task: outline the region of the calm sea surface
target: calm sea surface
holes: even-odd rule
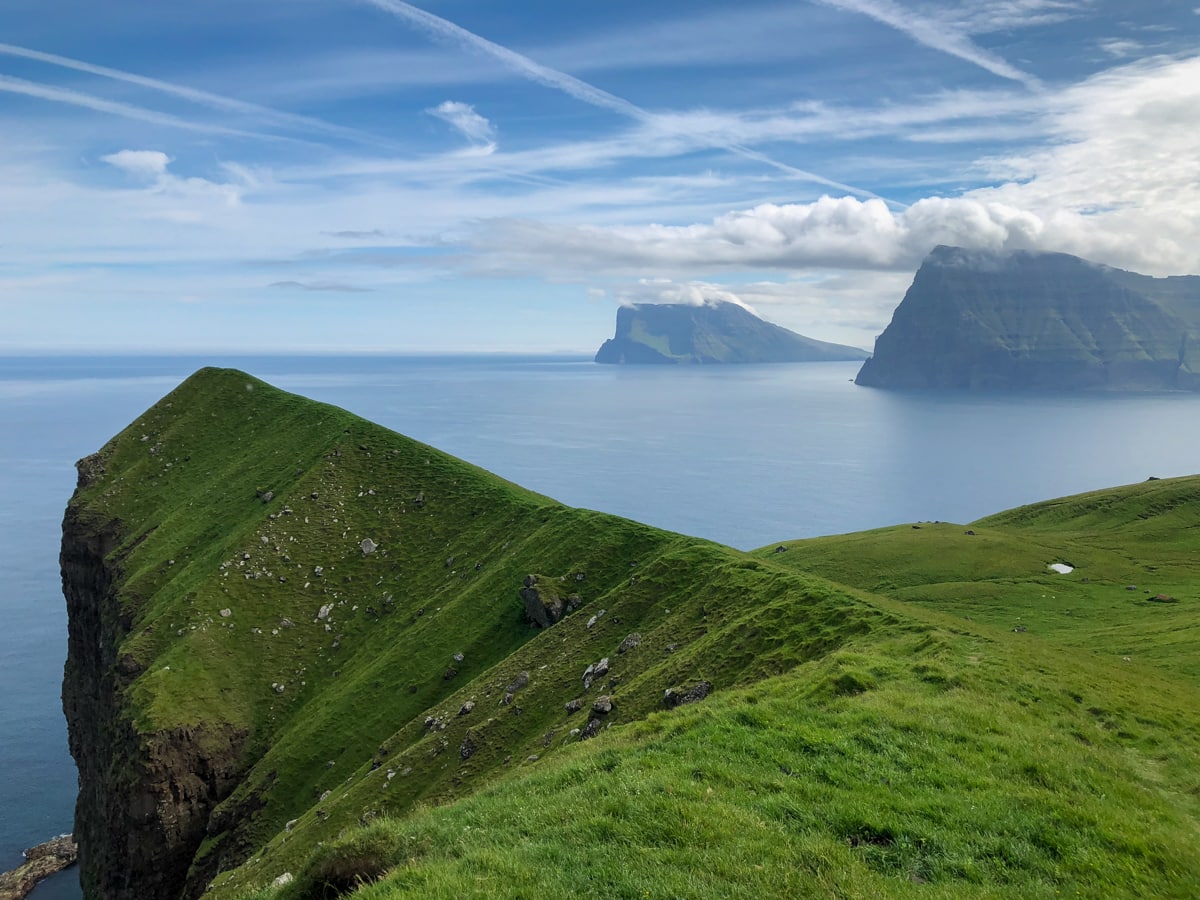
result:
[[[858,530],[912,520],[965,521],[1023,503],[1147,478],[1200,473],[1200,395],[967,395],[940,393],[891,393],[854,387],[855,363],[669,369],[604,367],[568,358],[386,358],[382,357],[80,358],[0,358],[0,780],[0,870],[20,863],[20,849],[70,829],[75,781],[58,698],[67,629],[57,567],[60,519],[75,480],[74,460],[93,451],[193,370],[205,364],[234,365],[286,389],[337,404],[569,504],[602,510],[747,549],[784,539]],[[39,886],[34,900],[79,898],[74,871]]]

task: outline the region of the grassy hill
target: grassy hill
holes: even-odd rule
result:
[[[351,415],[274,389],[237,371],[200,371],[81,466],[81,486],[69,509],[63,568],[73,625],[64,701],[84,782],[79,813],[86,883],[113,896],[324,897],[358,889],[356,897],[447,896],[1200,896],[1200,699],[1194,528],[1200,478],[1155,482],[1021,509],[967,526],[925,525],[777,545],[749,554],[598,513],[567,508]],[[164,852],[143,856],[117,845],[144,822],[146,792],[155,796]],[[189,771],[222,770],[207,795],[154,760],[187,758]],[[111,585],[73,561],[82,545],[92,546]],[[548,628],[531,625],[526,610],[574,609]],[[167,858],[187,860],[177,878],[151,882]],[[81,626],[100,607],[99,648]],[[136,747],[112,739],[119,726],[135,729]],[[1075,565],[1069,576],[1048,571],[1051,561]]]

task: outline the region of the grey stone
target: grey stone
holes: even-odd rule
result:
[[[697,702],[707,697],[713,687],[712,683],[707,681],[701,681],[686,689],[679,689],[669,688],[664,692],[663,701],[664,706],[672,708],[689,703]]]
[[[642,637],[640,633],[634,632],[627,636],[621,643],[618,648],[618,653],[623,654],[629,650],[637,648],[642,641]]]

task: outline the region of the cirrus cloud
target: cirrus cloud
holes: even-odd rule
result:
[[[447,100],[437,106],[426,110],[429,114],[446,122],[462,134],[477,147],[485,148],[490,152],[495,149],[494,135],[495,130],[491,122],[485,117],[478,113],[472,105],[463,102]]]

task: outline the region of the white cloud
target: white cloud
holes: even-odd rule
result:
[[[615,294],[622,305],[645,303],[664,304],[680,304],[694,306],[714,305],[721,302],[734,303],[757,315],[756,311],[735,292],[723,286],[700,281],[678,282],[662,278],[652,279],[640,279],[635,283],[619,288]]]
[[[133,150],[126,149],[100,157],[103,161],[134,176],[152,180],[166,174],[170,159],[166,154],[160,151],[146,150]]]
[[[1020,82],[1035,88],[1041,84],[1036,77],[1012,65],[998,55],[978,45],[964,32],[960,31],[944,19],[928,18],[905,8],[892,0],[815,0],[825,5],[864,15],[901,32],[923,45],[966,61],[1000,77]]]
[[[485,271],[548,270],[673,277],[747,269],[791,271],[836,267],[864,270],[909,271],[939,242],[993,250],[1038,249],[1063,251],[1155,275],[1200,270],[1200,156],[1195,151],[1194,111],[1200,107],[1200,57],[1188,59],[1157,58],[1111,70],[1042,100],[1041,127],[1052,140],[1040,150],[979,161],[979,173],[1000,184],[954,197],[928,197],[897,213],[880,201],[828,196],[810,203],[768,204],[732,211],[704,223],[613,226],[546,224],[521,218],[481,223],[471,239]]]
[[[1099,45],[1101,50],[1116,59],[1121,59],[1134,56],[1142,52],[1146,47],[1140,42],[1128,39],[1113,38],[1102,40]]]
[[[489,153],[495,149],[494,135],[496,130],[488,119],[475,111],[472,105],[461,102],[447,100],[426,112],[444,121],[456,129],[475,145],[486,147]]]
[[[825,196],[814,202],[799,204],[767,204],[728,213],[707,223],[685,225],[571,226],[510,219],[481,223],[471,243],[482,254],[481,265],[492,270],[521,269],[664,273],[732,271],[750,269],[800,270],[835,267],[875,270],[910,270],[937,244],[953,244],[1001,251],[1035,246],[1047,226],[1038,216],[1001,203],[985,203],[965,198],[924,198],[902,212],[891,211],[884,201]]]
[[[178,177],[168,171],[171,159],[162,151],[125,149],[102,157],[103,161],[149,184],[144,193],[165,197],[172,203],[170,209],[159,206],[144,212],[147,216],[180,222],[197,222],[204,217],[204,207],[210,206],[213,199],[226,208],[240,204],[245,185],[216,182],[196,177]],[[233,166],[233,173],[245,173],[241,167]],[[182,205],[177,201],[186,201]]]
[[[1072,19],[1089,9],[1095,0],[970,0],[940,12],[943,19],[970,34],[983,34],[1056,23]]]
[[[568,74],[541,64],[526,56],[487,39],[443,18],[399,0],[366,0],[371,4],[412,24],[439,40],[448,41],[492,58],[508,69],[529,80],[566,94],[590,105],[609,110],[627,118],[665,130],[663,120],[655,114],[629,101]],[[761,152],[737,143],[716,143],[715,147],[797,177],[856,195],[874,197],[873,193],[779,161]],[[690,137],[700,137],[693,132]]]
[[[315,118],[289,113],[177,84],[58,55],[0,42],[0,54],[28,59],[127,83],[184,99],[209,108],[248,115],[266,124],[326,133],[361,142],[380,143],[377,139],[356,130],[330,124]]]

